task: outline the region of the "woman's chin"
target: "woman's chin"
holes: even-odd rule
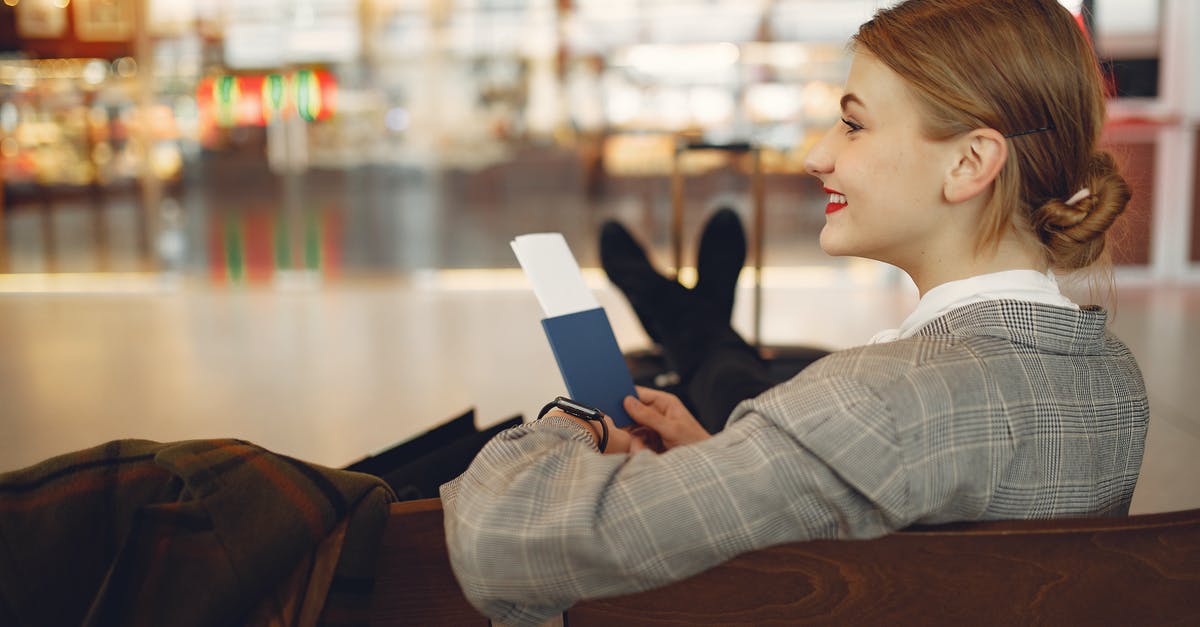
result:
[[[823,252],[830,256],[844,256],[851,254],[848,250],[844,243],[839,241],[834,235],[829,232],[829,228],[827,225],[821,232],[819,239],[819,244]]]

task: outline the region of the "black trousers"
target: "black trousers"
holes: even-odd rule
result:
[[[723,428],[734,407],[744,400],[757,396],[777,383],[771,372],[767,361],[761,358],[756,350],[730,329],[730,334],[714,342],[705,353],[705,357],[687,378],[679,382],[678,394],[709,433],[715,433]]]
[[[830,353],[826,350],[807,346],[778,346],[759,349],[749,344],[729,326],[714,328],[710,326],[705,334],[694,331],[688,335],[693,342],[688,353],[699,356],[685,372],[676,372],[681,378],[676,384],[661,387],[666,391],[676,394],[711,434],[722,430],[734,408],[741,402],[759,395],[771,388],[790,379],[810,364]],[[667,364],[680,362],[671,358],[669,346],[663,346],[664,358],[656,361],[657,374],[668,368]],[[643,368],[640,384],[655,387]],[[694,350],[698,345],[703,345],[702,350]]]

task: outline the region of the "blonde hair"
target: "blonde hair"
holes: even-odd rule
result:
[[[1050,266],[1063,270],[1083,269],[1102,256],[1106,231],[1126,207],[1132,194],[1110,154],[1096,149],[1106,113],[1103,85],[1096,57],[1073,16],[1055,0],[911,0],[880,12],[860,28],[853,41],[901,76],[924,108],[924,132],[933,139],[947,139],[978,128],[992,128],[1005,135],[1009,144],[1008,158],[997,178],[980,226],[978,246],[995,246],[1009,228],[1027,228],[1038,236]],[[1091,193],[1068,205],[1067,201],[1084,187]]]

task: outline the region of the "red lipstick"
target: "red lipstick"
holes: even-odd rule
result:
[[[829,198],[824,212],[828,215],[836,212],[846,207],[847,203],[846,197],[841,193],[829,188],[822,188],[825,193],[829,194]]]

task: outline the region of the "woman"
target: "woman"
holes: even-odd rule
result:
[[[655,455],[627,433],[610,428],[605,455],[596,454],[602,430],[559,410],[500,435],[481,452],[467,473],[442,488],[452,565],[468,598],[483,612],[504,623],[538,623],[581,599],[629,593],[677,581],[744,552],[799,539],[875,537],[920,522],[1126,514],[1139,469],[1149,405],[1140,372],[1127,347],[1105,330],[1105,310],[1077,306],[1060,294],[1050,271],[1085,268],[1103,252],[1105,231],[1129,201],[1129,191],[1108,155],[1095,151],[1105,107],[1095,58],[1072,17],[1054,0],[911,0],[881,13],[860,28],[842,103],[843,118],[811,152],[806,166],[830,194],[820,244],[829,254],[864,256],[897,265],[911,276],[923,296],[911,318],[877,343],[829,355],[792,379],[736,406],[723,431],[711,437],[672,395],[645,389],[625,401],[632,417],[660,434],[668,451]]]

